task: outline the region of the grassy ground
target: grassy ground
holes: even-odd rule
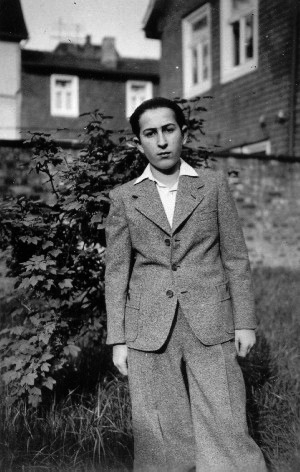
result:
[[[1,448],[0,471],[5,472],[42,472],[46,471],[73,472],[100,472],[116,470],[130,470],[132,461],[132,439],[129,401],[127,383],[119,379],[115,378],[100,384],[96,395],[80,397],[73,393],[58,402],[53,401],[49,409],[30,410],[22,403],[12,409],[2,404],[1,415]],[[248,398],[248,420],[251,433],[262,449],[272,472],[295,472],[300,470],[300,351],[299,347],[300,331],[300,272],[295,273],[286,269],[265,269],[255,269],[254,277],[258,316],[260,320],[257,346],[249,358],[241,363],[246,382]]]
[[[2,449],[0,468],[1,472],[40,472],[44,471],[75,472],[92,472],[110,470],[129,470],[132,460],[132,440],[128,388],[126,383],[116,378],[99,387],[96,395],[89,397],[76,396],[71,394],[57,405],[54,401],[49,410],[42,409],[38,410],[28,409],[22,403],[5,411],[2,426],[4,433],[1,439]]]

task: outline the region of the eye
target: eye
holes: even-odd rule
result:
[[[172,133],[175,129],[175,127],[171,126],[170,126],[166,128],[166,132],[168,133]]]
[[[153,135],[154,137],[155,131],[148,131],[144,133],[144,136],[148,138],[152,137]]]

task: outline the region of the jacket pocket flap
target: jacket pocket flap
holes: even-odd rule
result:
[[[216,289],[218,294],[218,300],[221,301],[226,300],[231,298],[230,293],[229,287],[229,283],[228,282],[224,282],[224,283],[216,285]]]
[[[200,220],[204,220],[214,218],[218,217],[217,216],[217,210],[210,210],[206,211],[201,211],[201,212],[198,218]]]

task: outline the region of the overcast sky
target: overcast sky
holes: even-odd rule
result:
[[[92,36],[92,43],[99,44],[104,36],[114,36],[116,40],[116,47],[121,56],[134,57],[147,57],[158,58],[160,53],[159,41],[146,39],[141,26],[150,0],[21,0],[24,15],[30,39],[26,46],[27,48],[49,50],[53,49],[59,40],[67,42],[81,40],[88,34]]]

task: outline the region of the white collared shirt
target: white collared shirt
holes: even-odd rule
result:
[[[158,181],[152,174],[150,164],[148,164],[143,173],[136,180],[134,184],[135,185],[146,179],[154,181],[160,197],[168,220],[171,227],[172,227],[174,213],[176,200],[177,191],[179,179],[180,175],[185,175],[194,177],[198,177],[197,172],[191,166],[181,159],[181,162],[178,180],[172,187],[168,187],[164,184]]]

